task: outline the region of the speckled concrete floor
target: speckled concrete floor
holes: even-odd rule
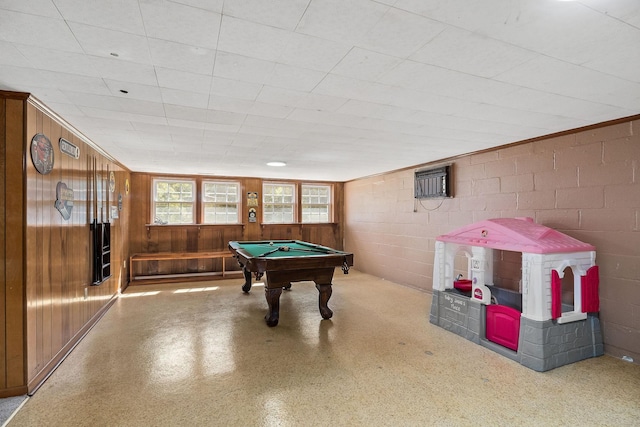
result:
[[[130,287],[38,391],[14,417],[8,426],[337,426],[524,425],[636,426],[640,424],[640,367],[605,355],[540,374],[429,323],[430,295],[353,271],[347,276],[336,270],[333,295],[329,303],[335,314],[331,320],[322,320],[317,309],[318,293],[311,282],[295,283],[291,292],[282,292],[280,325],[271,329],[264,324],[266,304],[262,287],[255,287],[248,296],[240,291],[241,279],[227,279],[219,281]]]

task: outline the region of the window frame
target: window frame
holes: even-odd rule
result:
[[[152,179],[150,216],[151,224],[160,225],[190,225],[197,224],[198,220],[196,216],[197,215],[198,191],[196,179],[184,178],[160,177],[156,177]],[[160,201],[157,200],[157,183],[190,183],[192,186],[191,216],[192,218],[191,222],[170,222],[162,223],[158,222],[157,205]],[[181,201],[179,203],[185,203],[187,202]]]
[[[200,192],[199,198],[200,202],[200,224],[207,225],[227,225],[242,224],[242,215],[243,211],[241,191],[243,187],[239,181],[231,180],[203,179],[200,184],[199,188]],[[237,192],[236,194],[237,200],[235,201],[237,214],[235,222],[206,222],[206,205],[209,203],[216,203],[214,202],[209,202],[205,201],[205,186],[208,184],[225,184],[223,185],[235,184],[237,188]],[[226,201],[225,204],[232,204],[233,202]]]
[[[262,183],[262,224],[284,224],[297,223],[299,200],[299,191],[297,183],[292,183],[277,181],[270,181],[264,180]],[[290,205],[292,208],[292,221],[272,222],[266,220],[267,216],[266,210],[267,206],[276,205],[276,203],[268,203],[264,200],[268,193],[264,190],[266,186],[277,186],[288,187],[292,188],[293,192],[292,197],[293,201]]]
[[[327,224],[333,222],[334,210],[334,188],[333,184],[325,183],[300,183],[300,195],[299,199],[300,207],[300,222],[304,224]],[[317,204],[306,204],[318,207],[327,206],[328,216],[327,221],[304,221],[304,209],[305,205],[304,200],[305,195],[303,194],[305,187],[310,187],[327,188],[329,193],[328,196],[328,203],[324,204],[319,203]]]

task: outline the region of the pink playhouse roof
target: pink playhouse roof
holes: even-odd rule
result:
[[[573,252],[596,251],[594,246],[580,241],[556,230],[535,223],[532,218],[497,218],[482,221],[465,226],[446,234],[437,237],[436,240],[446,242],[528,253],[535,253],[540,254]]]

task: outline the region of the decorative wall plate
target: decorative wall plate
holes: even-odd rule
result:
[[[38,172],[44,175],[50,173],[54,165],[54,151],[51,143],[47,136],[41,133],[37,133],[32,139],[31,144],[31,157],[34,166]]]

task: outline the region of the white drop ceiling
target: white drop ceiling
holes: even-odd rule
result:
[[[346,181],[640,113],[640,1],[636,0],[376,0],[0,0],[0,90],[28,91],[130,170],[164,174],[193,174],[311,180]],[[286,161],[287,167],[267,167],[268,161]]]

